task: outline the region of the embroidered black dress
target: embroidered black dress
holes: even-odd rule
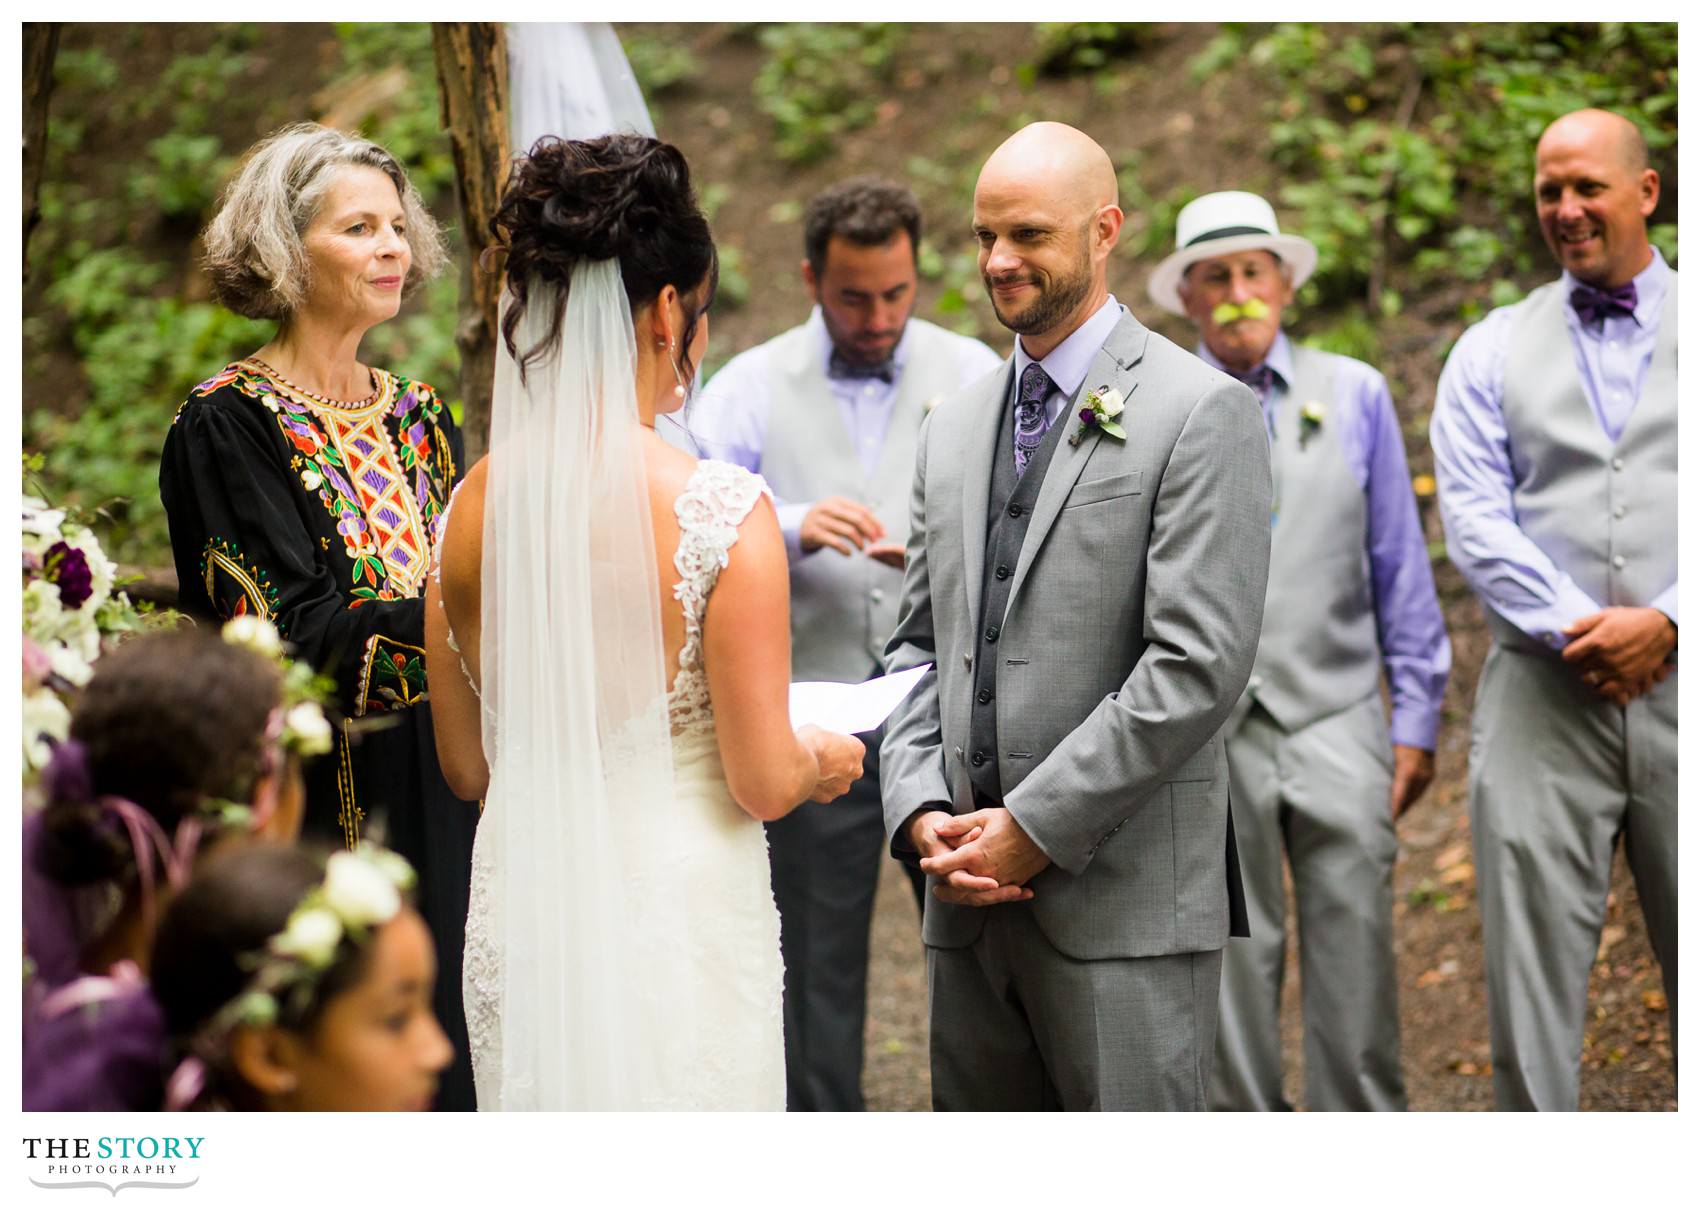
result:
[[[333,753],[307,765],[307,836],[352,845],[367,834],[404,855],[419,872],[418,904],[438,947],[436,1012],[455,1047],[456,1061],[442,1077],[438,1107],[471,1111],[473,1091],[461,993],[461,962],[477,804],[458,800],[444,781],[436,756],[424,670],[422,597],[435,525],[461,472],[463,445],[455,423],[429,386],[379,370],[377,396],[363,405],[335,405],[311,399],[246,360],[198,386],[179,410],[164,446],[160,477],[184,611],[221,620],[252,613],[273,621],[296,655],[335,678],[345,719]]]

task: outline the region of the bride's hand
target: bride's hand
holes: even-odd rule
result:
[[[861,776],[865,745],[855,737],[826,731],[812,725],[806,725],[795,733],[798,739],[816,758],[819,769],[818,781],[807,799],[820,803],[827,803],[845,794],[855,780]]]

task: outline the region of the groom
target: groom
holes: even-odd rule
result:
[[[1271,474],[1259,407],[1253,392],[1143,327],[1106,290],[1106,267],[1123,219],[1109,156],[1078,129],[1039,122],[1010,137],[985,164],[976,186],[973,223],[983,277],[1000,322],[1020,335],[1012,360],[933,410],[920,436],[899,624],[885,652],[888,671],[936,664],[889,722],[881,757],[885,813],[893,854],[926,870],[932,894],[925,913],[934,1107],[939,1110],[1200,1109],[1206,1104],[1223,944],[1243,922],[1220,729],[1249,678],[1259,633],[1270,545]]]

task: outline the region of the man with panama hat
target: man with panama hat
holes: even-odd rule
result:
[[[1279,1012],[1285,940],[1282,850],[1292,867],[1298,913],[1305,1045],[1305,1102],[1312,1110],[1402,1110],[1407,1106],[1400,1065],[1390,877],[1397,846],[1393,821],[1417,799],[1433,777],[1433,754],[1450,653],[1396,415],[1384,376],[1361,361],[1293,344],[1281,329],[1282,313],[1316,265],[1317,249],[1305,238],[1280,232],[1272,207],[1256,194],[1229,190],[1196,199],[1177,216],[1177,250],[1150,274],[1148,293],[1159,306],[1190,318],[1200,331],[1199,357],[1249,385],[1262,401],[1274,476],[1271,562],[1261,637],[1252,677],[1226,729],[1228,766],[1252,934],[1226,948],[1211,1103],[1217,1109],[1271,1110],[1287,1107],[1281,1090]],[[1393,704],[1389,728],[1379,690],[1384,671]]]

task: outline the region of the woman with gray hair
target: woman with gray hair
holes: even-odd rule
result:
[[[358,360],[366,330],[395,316],[405,291],[434,273],[446,259],[437,227],[394,156],[370,141],[311,123],[281,129],[255,147],[229,188],[203,240],[215,297],[239,315],[278,321],[274,338],[195,388],[177,413],[163,450],[160,478],[184,609],[214,619],[256,614],[273,622],[297,655],[335,678],[343,717],[333,753],[307,769],[307,831],[352,847],[369,832],[406,857],[419,873],[420,908],[439,947],[435,1009],[458,1053],[439,1090],[438,1107],[471,1110],[473,1098],[461,998],[460,958],[478,808],[452,794],[437,762],[424,668],[422,592],[434,530],[462,469],[463,441],[447,409],[429,385]]]

